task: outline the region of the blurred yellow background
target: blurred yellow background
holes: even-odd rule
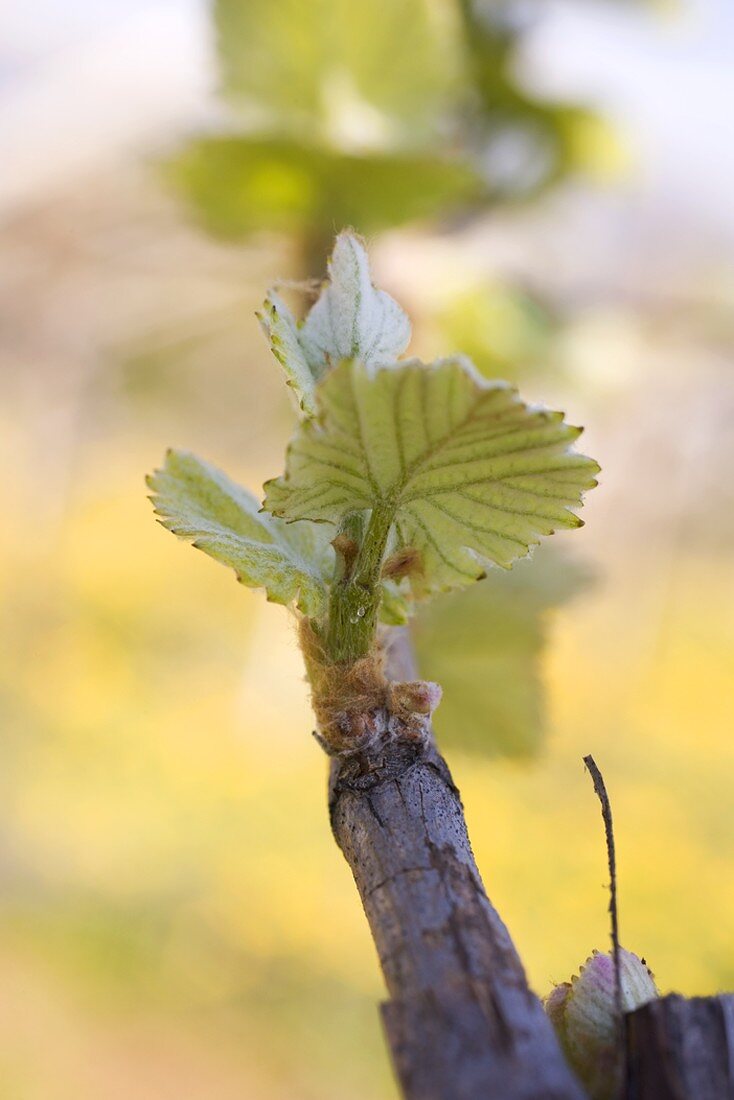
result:
[[[730,120],[734,16],[726,0],[660,5],[577,2],[478,4],[480,30],[454,0],[390,0],[380,21],[369,2],[268,5],[224,0],[211,9],[192,0],[75,0],[61,11],[45,0],[0,15],[0,234],[0,579],[3,655],[0,667],[0,1096],[9,1100],[229,1100],[375,1100],[395,1096],[376,1013],[382,982],[355,888],[327,827],[324,757],[315,742],[291,619],[155,525],[142,480],[170,445],[192,448],[255,491],[280,470],[294,415],[253,313],[277,276],[320,275],[329,235],[346,219],[370,234],[375,274],[414,317],[413,353],[430,357],[465,349],[484,371],[517,380],[528,397],[566,410],[604,470],[579,532],[555,536],[552,555],[495,581],[470,622],[452,608],[416,627],[419,647],[471,639],[439,732],[461,791],[480,868],[541,995],[609,941],[602,820],[580,757],[592,751],[606,776],[616,817],[623,944],[646,956],[662,989],[694,994],[734,988],[734,490],[734,230]],[[470,717],[456,709],[465,667],[488,688]]]

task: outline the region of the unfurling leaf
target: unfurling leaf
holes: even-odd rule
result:
[[[613,1100],[618,1097],[623,1083],[625,1059],[623,1022],[619,1019],[618,1008],[626,1014],[657,998],[658,993],[653,976],[644,959],[620,947],[619,952],[620,974],[619,1005],[617,1001],[614,960],[611,954],[594,951],[571,981],[557,985],[545,1001],[545,1008],[569,1063],[585,1086],[591,1100]]]
[[[317,374],[313,372],[300,345],[298,328],[295,319],[285,303],[275,291],[271,290],[257,316],[270,342],[271,350],[285,372],[286,382],[295,392],[300,407],[306,416],[313,416],[316,410],[314,393]]]
[[[329,282],[308,315],[299,334],[299,341],[311,368],[318,377],[326,369],[344,359],[357,359],[369,366],[376,366],[395,361],[407,347],[411,333],[410,321],[399,305],[385,292],[377,289],[372,283],[367,252],[358,237],[349,232],[341,232],[328,263]]]
[[[410,339],[411,327],[407,316],[400,307],[386,292],[376,289],[371,280],[368,255],[357,235],[346,231],[339,234],[328,264],[329,278],[301,327],[276,292],[271,290],[258,316],[269,339],[273,353],[284,369],[287,383],[295,390],[301,408],[306,416],[313,416],[316,412],[314,393],[316,381],[332,366],[345,359],[357,358],[370,367],[393,362],[405,349]]]
[[[580,505],[583,491],[595,486],[596,462],[569,449],[581,430],[565,423],[561,413],[526,406],[511,386],[484,381],[467,360],[453,359],[427,365],[412,360],[377,369],[359,361],[345,361],[331,371],[317,387],[318,417],[302,424],[289,449],[286,474],[268,483],[265,505],[270,512],[289,521],[307,519],[337,523],[350,511],[371,509],[390,519],[397,547],[414,547],[420,554],[422,567],[409,581],[417,594],[465,585],[482,576],[489,562],[508,567],[553,530],[582,525],[572,510]]]
[[[333,567],[333,553],[328,544],[334,532],[329,528],[306,524],[288,525],[260,511],[257,499],[213,466],[186,452],[169,450],[164,467],[146,479],[153,492],[151,500],[163,526],[220,562],[234,569],[240,582],[250,587],[265,587],[269,600],[283,604],[294,602],[306,615],[319,616],[325,610],[327,580]]]

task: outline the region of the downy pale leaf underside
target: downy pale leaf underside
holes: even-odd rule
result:
[[[265,588],[269,600],[283,604],[294,602],[307,615],[319,617],[325,610],[327,584],[333,570],[333,552],[328,544],[334,533],[329,527],[306,523],[286,524],[261,511],[258,500],[215,467],[187,452],[173,450],[168,452],[164,466],[148,478],[155,510],[163,526],[220,562],[234,569],[240,582],[247,586]]]
[[[269,339],[273,353],[284,369],[287,384],[294,389],[301,409],[306,416],[314,416],[316,409],[314,392],[316,383],[330,367],[347,358],[358,358],[368,367],[392,363],[403,353],[410,339],[411,327],[408,317],[395,300],[372,284],[368,255],[357,235],[346,231],[339,234],[328,262],[328,280],[302,325],[298,324],[287,306],[275,290],[270,291],[258,316]]]

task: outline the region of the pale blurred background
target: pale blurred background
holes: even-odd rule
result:
[[[703,994],[734,987],[734,368],[734,10],[729,0],[557,0],[280,0],[24,0],[0,13],[0,385],[2,660],[0,664],[0,1096],[5,1100],[375,1100],[395,1097],[374,1004],[384,995],[373,949],[350,875],[330,836],[325,806],[325,761],[315,742],[290,617],[155,525],[142,480],[169,445],[188,446],[255,490],[279,471],[294,416],[253,314],[274,278],[321,274],[331,232],[348,222],[369,235],[378,277],[413,313],[416,354],[470,353],[484,372],[517,380],[528,397],[565,409],[605,471],[585,510],[586,526],[463,598],[442,601],[415,625],[422,665],[445,683],[438,733],[461,789],[480,867],[541,995],[608,940],[602,822],[580,756],[592,751],[607,776],[617,824],[622,941],[648,959],[662,989]]]

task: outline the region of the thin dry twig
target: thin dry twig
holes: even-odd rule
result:
[[[610,877],[610,895],[609,910],[611,918],[611,934],[615,981],[615,1000],[618,1018],[621,1026],[622,1016],[622,1002],[619,945],[619,932],[617,898],[616,855],[611,806],[603,777],[592,755],[588,755],[583,758],[583,763],[591,776],[595,792],[600,802],[605,831],[608,862]]]

